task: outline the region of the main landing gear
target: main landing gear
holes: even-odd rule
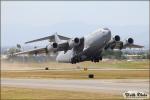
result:
[[[77,56],[76,56],[71,59],[71,63],[74,64],[81,62],[81,57]],[[90,58],[92,62],[96,62],[95,63],[100,61],[101,59],[102,61],[102,56],[95,56]]]
[[[98,56],[100,57],[92,57],[91,60],[93,62],[99,62],[99,60],[102,60],[102,56]]]
[[[81,57],[76,56],[71,59],[71,63],[74,64],[79,63],[81,61]]]

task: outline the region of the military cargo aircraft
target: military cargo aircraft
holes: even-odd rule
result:
[[[120,36],[119,35],[115,35],[114,37],[111,36],[111,32],[110,29],[106,28],[100,28],[95,31],[85,36],[80,38],[76,37],[74,38],[70,38],[63,36],[59,35],[56,33],[53,35],[46,37],[30,41],[24,43],[29,43],[36,42],[44,40],[49,40],[50,43],[46,46],[42,48],[36,48],[32,50],[15,53],[14,55],[27,54],[37,54],[44,53],[48,54],[51,52],[57,52],[58,54],[55,61],[67,63],[71,63],[73,64],[85,61],[100,62],[98,61],[102,60],[102,52],[109,49],[111,50],[115,49],[119,49],[134,48],[143,48],[143,46],[138,45],[134,44],[134,42],[133,38],[129,38],[124,42],[120,40]]]

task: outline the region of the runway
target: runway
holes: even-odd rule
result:
[[[31,88],[47,89],[64,90],[75,91],[92,92],[99,92],[118,93],[122,93],[126,91],[132,91],[130,90],[138,91],[149,92],[149,80],[147,79],[94,79],[84,80],[74,79],[76,80],[70,79],[71,80],[65,79],[18,79],[6,78],[2,78],[1,81],[1,85],[4,86],[16,87]]]

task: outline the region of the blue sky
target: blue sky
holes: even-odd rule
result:
[[[69,1],[21,1],[2,1],[1,6],[1,30],[2,28],[1,38],[2,46],[13,46],[19,43],[25,46],[23,42],[34,39],[47,36],[52,34],[56,32],[59,34],[67,36],[72,37],[76,36],[81,37],[99,28],[107,27],[111,30],[113,35],[117,34],[120,35],[123,41],[129,37],[133,37],[136,43],[143,45],[148,49],[149,43],[149,1]],[[30,46],[37,45],[46,45],[48,42],[41,42],[33,44],[29,44]]]

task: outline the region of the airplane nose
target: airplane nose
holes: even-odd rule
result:
[[[107,32],[108,35],[111,35],[111,31],[109,29]]]
[[[111,35],[111,31],[110,30],[106,30],[104,31],[105,35]]]
[[[111,37],[111,31],[109,29],[107,32],[107,35],[110,39]]]
[[[106,31],[105,29],[105,37],[109,39],[111,38],[111,32],[108,28]]]
[[[106,33],[106,35],[111,35],[111,33],[110,29],[106,28],[103,28]]]

